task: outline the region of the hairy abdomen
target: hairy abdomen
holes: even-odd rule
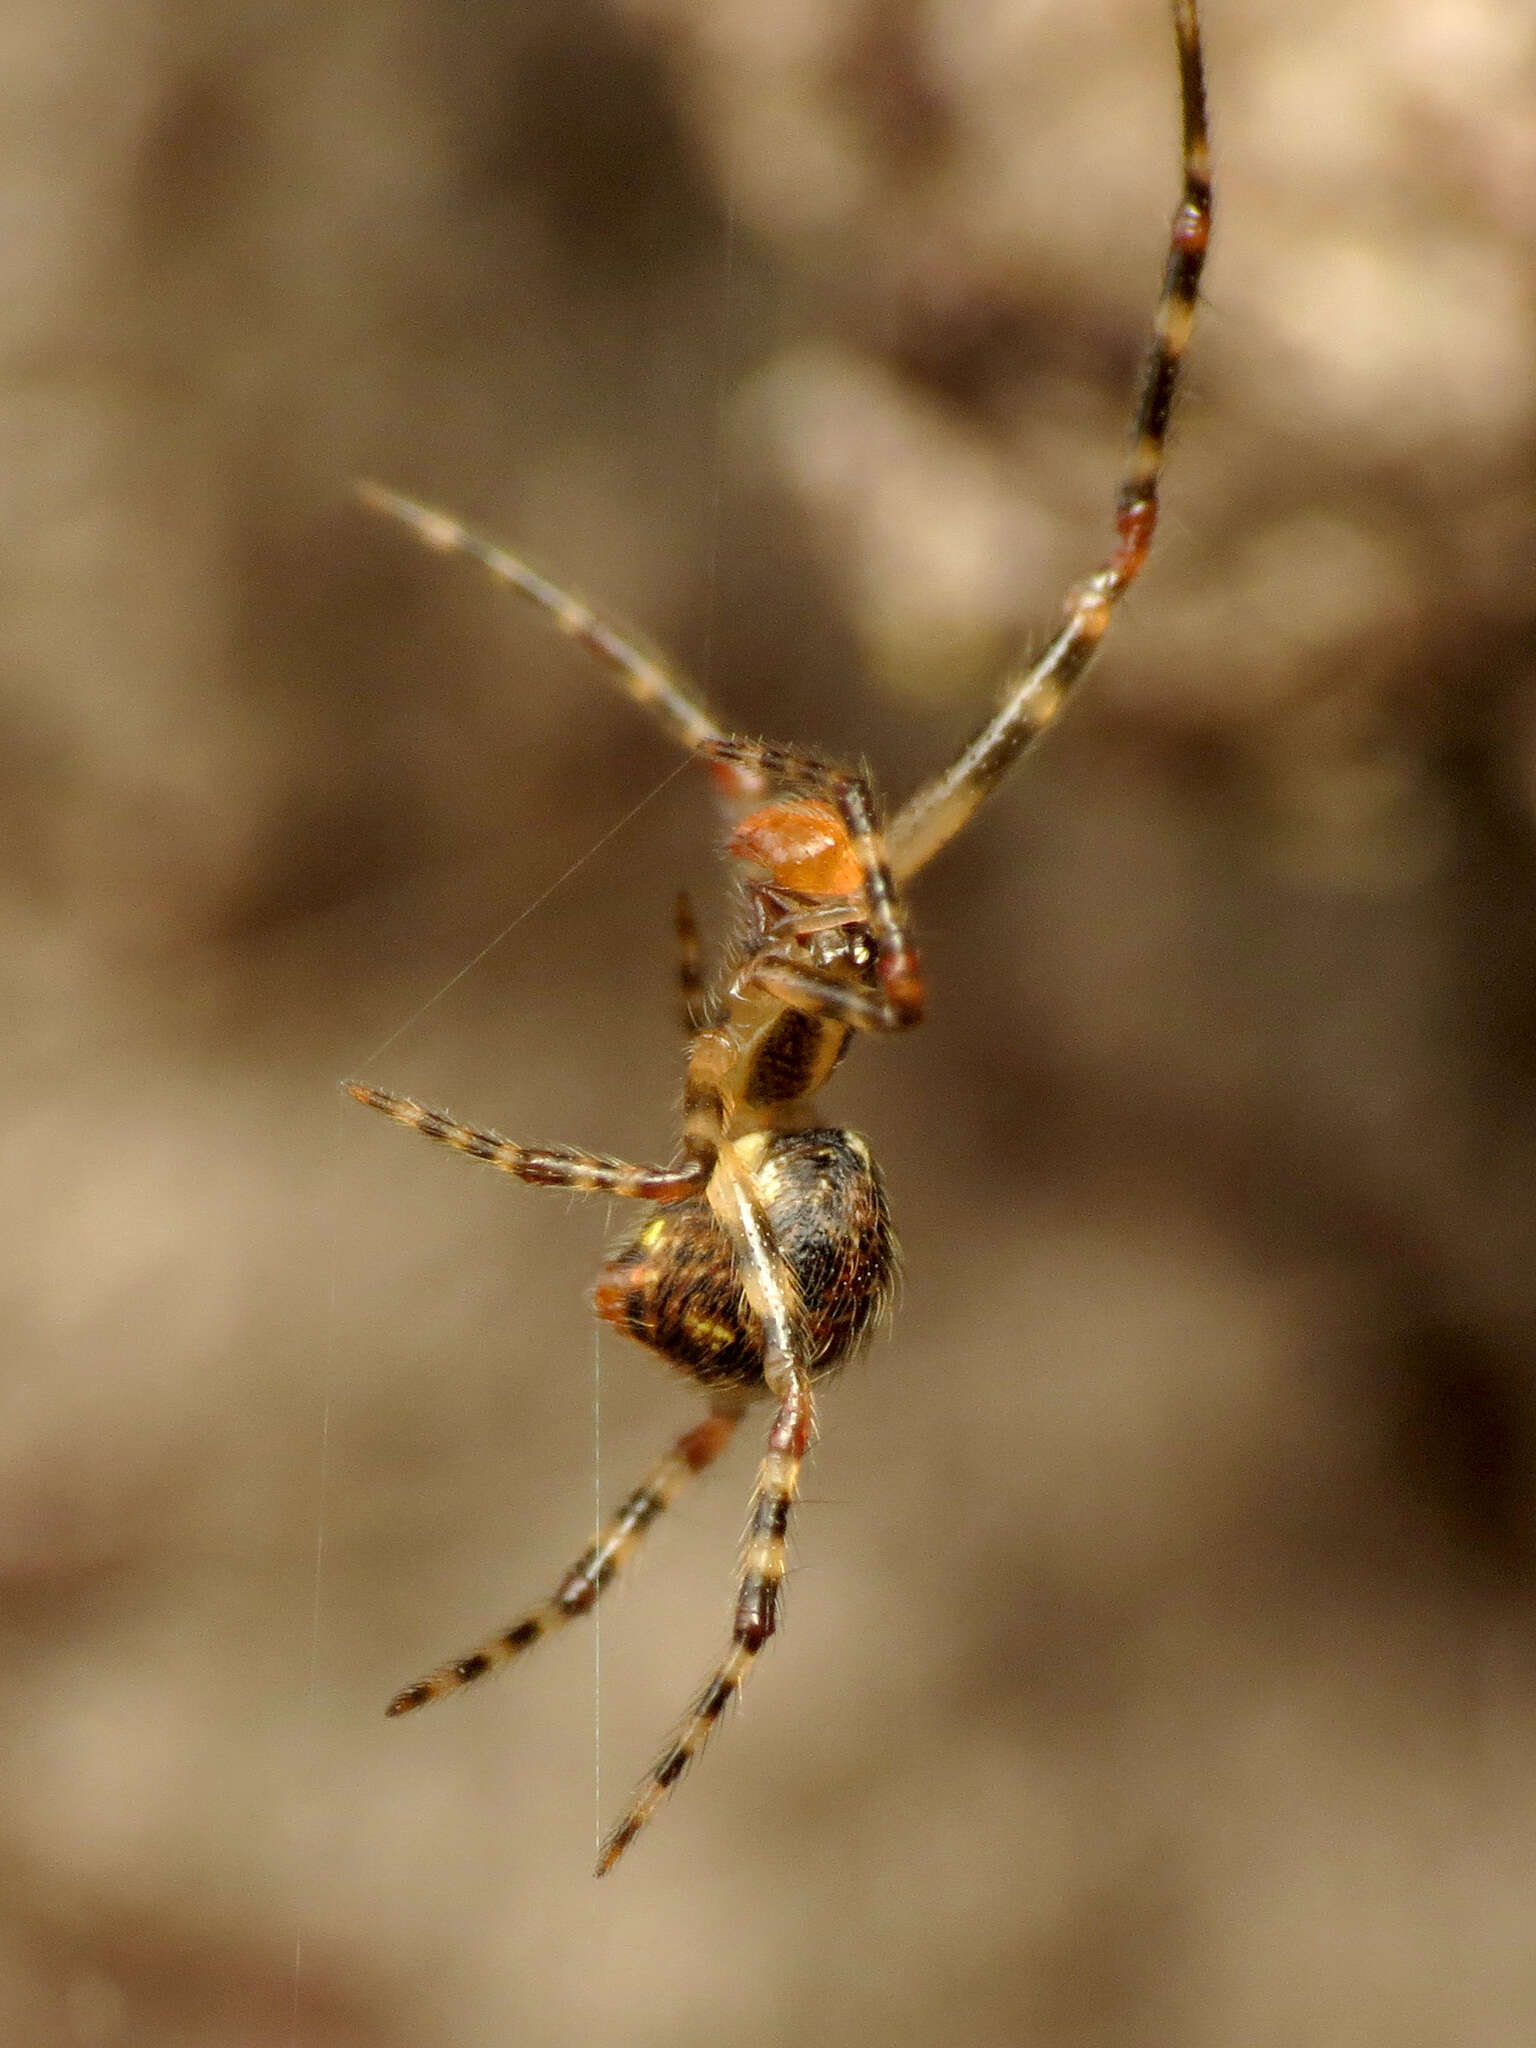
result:
[[[863,1140],[852,1132],[823,1128],[800,1133],[760,1134],[736,1141],[748,1161],[777,1243],[795,1279],[801,1300],[808,1366],[824,1373],[859,1347],[888,1303],[896,1273],[896,1247],[882,1181]],[[597,1314],[706,1387],[763,1391],[763,1331],[741,1288],[731,1242],[704,1197],[661,1206],[609,1257],[593,1294]]]

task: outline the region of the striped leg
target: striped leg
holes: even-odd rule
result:
[[[780,1589],[785,1571],[787,1529],[802,1466],[814,1429],[813,1396],[795,1336],[800,1304],[792,1275],[778,1251],[755,1184],[729,1140],[721,1144],[709,1188],[710,1204],[733,1240],[742,1287],[765,1332],[764,1376],[779,1404],[755,1487],[729,1651],[694,1703],[672,1743],[637,1790],[629,1808],[603,1844],[596,1875],[606,1875],[660,1806],[691,1760],[702,1750],[730,1700],[740,1691],[756,1659],[776,1629]]]
[[[731,1700],[742,1688],[758,1655],[775,1631],[786,1562],[786,1536],[801,1467],[813,1433],[813,1401],[808,1379],[796,1372],[783,1389],[754,1494],[729,1651],[694,1702],[675,1737],[637,1791],[627,1811],[605,1840],[597,1866],[597,1876],[609,1872],[651,1818],[691,1761],[702,1750]]]
[[[650,1526],[673,1502],[689,1480],[712,1464],[730,1443],[740,1418],[740,1406],[715,1404],[708,1419],[684,1434],[630,1495],[562,1579],[553,1596],[465,1656],[445,1664],[397,1693],[385,1711],[391,1716],[399,1716],[460,1689],[510,1661],[594,1606],[603,1591],[630,1561]]]
[[[1015,762],[1054,723],[1073,685],[1093,659],[1116,604],[1139,574],[1153,541],[1170,414],[1195,314],[1200,278],[1210,234],[1212,200],[1202,47],[1195,0],[1172,0],[1181,85],[1183,190],[1172,224],[1163,283],[1135,416],[1132,451],[1116,500],[1117,546],[1101,568],[1076,587],[1067,600],[1065,622],[1037,662],[1006,680],[1000,707],[950,765],[914,795],[897,815],[888,833],[891,866],[898,881],[912,876],[962,828]]]
[[[398,520],[435,551],[468,555],[550,618],[557,630],[581,646],[606,669],[622,693],[650,715],[670,738],[690,752],[723,735],[691,683],[668,661],[521,560],[450,516],[367,480],[356,487],[365,507]],[[717,767],[716,778],[721,795],[731,800],[758,795],[760,786],[739,774]]]
[[[344,1088],[355,1100],[378,1110],[400,1124],[533,1185],[658,1202],[672,1202],[700,1194],[709,1178],[709,1164],[696,1160],[673,1166],[637,1165],[567,1147],[529,1149],[495,1133],[464,1125],[441,1112],[388,1092],[349,1082]]]
[[[687,891],[679,890],[676,897],[675,914],[678,977],[683,1027],[686,1036],[691,1039],[703,1026],[705,1019],[705,990],[700,968],[700,940],[691,899]]]

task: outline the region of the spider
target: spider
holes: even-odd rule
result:
[[[688,1049],[680,1153],[670,1164],[634,1164],[568,1147],[531,1148],[381,1089],[348,1082],[348,1093],[407,1127],[533,1185],[615,1197],[643,1205],[641,1222],[606,1260],[592,1294],[596,1315],[699,1384],[709,1412],[661,1457],[542,1603],[477,1647],[399,1691],[386,1711],[402,1715],[477,1680],[592,1608],[687,1482],[719,1458],[754,1400],[773,1405],[752,1499],[728,1649],[601,1849],[597,1875],[611,1870],[706,1743],[777,1627],[790,1519],[814,1427],[817,1385],[862,1346],[890,1301],[897,1254],[883,1183],[863,1137],[810,1123],[810,1104],[858,1034],[903,1031],[921,1020],[924,983],[900,890],[970,819],[1008,770],[1054,721],[1101,642],[1115,606],[1141,571],[1153,538],[1171,405],[1192,326],[1212,215],[1202,50],[1195,0],[1171,0],[1181,82],[1183,182],[1116,509],[1116,542],[1103,565],[1068,593],[1062,625],[1039,658],[1008,673],[997,710],[951,761],[885,823],[870,783],[807,750],[727,735],[677,669],[523,563],[445,515],[373,484],[360,487],[365,504],[402,522],[426,545],[471,556],[594,656],[624,693],[711,771],[732,823],[725,854],[740,874],[738,933],[715,985],[703,987],[691,908],[680,897],[677,920]]]

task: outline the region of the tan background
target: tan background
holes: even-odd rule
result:
[[[906,1238],[906,1298],[893,1335],[832,1393],[800,1528],[790,1623],[732,1727],[613,1880],[592,1884],[592,1845],[722,1639],[748,1451],[680,1510],[603,1620],[597,1725],[590,1632],[451,1710],[387,1725],[388,1691],[549,1586],[608,1497],[693,1413],[688,1394],[586,1317],[603,1214],[506,1185],[340,1104],[334,1082],[356,1070],[529,1138],[665,1151],[677,1084],[668,916],[681,879],[722,919],[702,792],[574,656],[473,577],[354,510],[348,479],[375,473],[474,516],[677,647],[741,727],[860,753],[901,793],[975,722],[1010,643],[1048,630],[1064,585],[1098,558],[1176,178],[1174,68],[1159,0],[678,0],[298,6],[14,0],[1,29],[0,792],[10,1306],[0,1467],[0,2039],[30,2048],[978,2042],[1076,2048],[1496,2048],[1536,2033],[1536,1412],[1532,1389],[1536,725],[1532,673],[1536,29],[1524,0],[1209,0],[1220,224],[1158,553],[1071,725],[920,889],[933,1013],[913,1040],[858,1048],[828,1105],[876,1139]]]

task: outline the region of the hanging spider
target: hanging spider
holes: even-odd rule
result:
[[[644,1218],[603,1267],[592,1297],[597,1315],[700,1384],[710,1411],[649,1472],[544,1601],[479,1647],[398,1692],[387,1711],[401,1715],[469,1684],[592,1608],[684,1485],[720,1457],[753,1400],[768,1399],[774,1411],[752,1501],[729,1648],[600,1851],[599,1876],[612,1868],[704,1745],[777,1626],[789,1521],[814,1428],[816,1383],[862,1345],[890,1299],[897,1255],[882,1181],[864,1139],[844,1129],[805,1127],[810,1103],[858,1033],[900,1032],[920,1021],[924,985],[900,889],[965,825],[1014,763],[1054,721],[1101,642],[1114,607],[1142,569],[1153,537],[1171,404],[1192,326],[1212,215],[1203,62],[1195,0],[1172,0],[1181,82],[1183,184],[1135,416],[1133,449],[1116,499],[1116,544],[1105,563],[1068,594],[1063,624],[1038,660],[1007,675],[998,709],[959,753],[885,824],[870,784],[809,751],[727,736],[676,670],[526,565],[444,515],[371,484],[362,497],[438,550],[468,554],[543,611],[679,744],[708,765],[734,821],[725,852],[741,872],[740,930],[715,987],[703,989],[687,899],[677,913],[689,1041],[680,1155],[673,1164],[632,1164],[566,1147],[530,1148],[382,1090],[348,1083],[351,1095],[408,1127],[532,1184],[641,1202]]]

